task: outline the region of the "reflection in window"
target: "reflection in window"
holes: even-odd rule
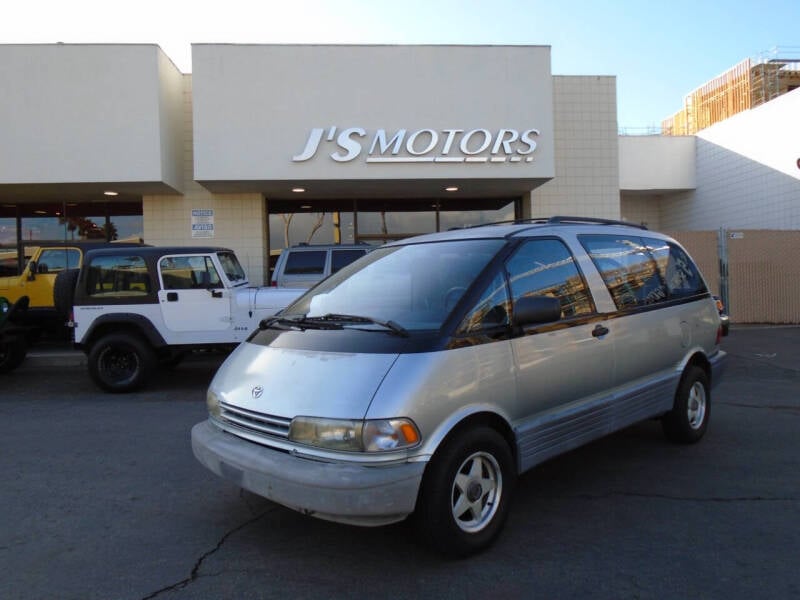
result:
[[[509,276],[513,301],[528,296],[544,296],[560,298],[563,318],[593,313],[594,309],[590,296],[573,258],[566,246],[561,241],[550,239],[541,239],[525,242],[508,261],[506,266]]]
[[[667,299],[667,291],[655,262],[640,238],[634,237],[603,235],[584,235],[579,238],[601,275],[618,309],[630,308],[658,303]]]
[[[361,315],[385,321],[391,320],[410,330],[438,329],[460,301],[466,291],[503,244],[503,239],[454,241],[379,248],[370,252],[362,259],[318,284],[312,293],[303,296],[286,310],[283,316],[304,315],[311,317],[332,313]]]
[[[506,326],[510,325],[510,302],[505,279],[502,274],[498,274],[489,285],[476,304],[469,312],[457,330],[457,335],[469,334],[496,327]]]
[[[659,240],[646,238],[644,240],[656,262],[660,274],[666,284],[669,297],[676,298],[689,296],[707,292],[706,287],[695,265],[685,252],[677,245]]]
[[[221,287],[221,282],[218,273],[209,257],[201,256],[176,256],[162,258],[159,264],[159,268],[164,287],[164,289],[174,290],[187,289],[208,289]]]
[[[91,263],[86,280],[86,291],[90,296],[115,297],[144,296],[148,294],[151,288],[151,284],[144,259],[140,256],[132,255],[124,256],[107,256],[99,257]]]
[[[68,269],[78,268],[80,260],[80,251],[74,248],[60,248],[56,249],[44,249],[39,256],[37,271],[40,273],[50,273]]]

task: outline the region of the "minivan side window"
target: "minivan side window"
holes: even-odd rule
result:
[[[327,250],[299,251],[289,253],[284,271],[285,275],[324,274],[325,263],[327,256]]]
[[[563,318],[567,318],[594,313],[593,303],[585,283],[570,252],[562,241],[554,239],[538,239],[524,242],[506,263],[513,301],[528,296],[548,296],[560,298]]]
[[[698,269],[685,252],[675,244],[656,239],[644,238],[645,243],[656,261],[659,271],[666,284],[668,293],[670,298],[682,298],[705,293],[707,289]]]
[[[628,236],[602,235],[581,235],[579,239],[602,277],[618,309],[623,310],[649,305],[668,300],[668,293],[661,274],[652,256],[641,238]]]
[[[89,296],[96,297],[115,297],[146,296],[152,287],[144,259],[140,256],[134,255],[126,255],[124,256],[101,256],[92,261],[86,281],[86,291]]]
[[[491,282],[473,308],[469,311],[457,330],[456,335],[471,334],[495,327],[506,326],[510,325],[510,300],[504,274],[498,274]]]

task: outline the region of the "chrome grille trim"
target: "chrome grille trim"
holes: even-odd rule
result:
[[[281,438],[288,439],[289,429],[291,419],[262,413],[234,406],[224,402],[220,402],[221,413],[220,415],[222,420],[247,430]]]

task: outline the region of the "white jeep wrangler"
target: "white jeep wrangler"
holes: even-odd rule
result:
[[[73,328],[75,346],[87,353],[89,373],[98,387],[111,392],[129,392],[143,387],[158,364],[176,364],[188,350],[202,348],[231,348],[248,337],[262,319],[278,312],[303,293],[304,289],[250,287],[246,275],[232,250],[213,247],[138,247],[134,248],[109,248],[87,252],[81,269],[63,272],[54,291],[57,307],[65,312],[71,311],[69,325]]]

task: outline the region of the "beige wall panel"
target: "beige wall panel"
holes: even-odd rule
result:
[[[800,323],[800,235],[800,231],[730,230],[728,239],[730,306],[732,320],[738,323]]]

